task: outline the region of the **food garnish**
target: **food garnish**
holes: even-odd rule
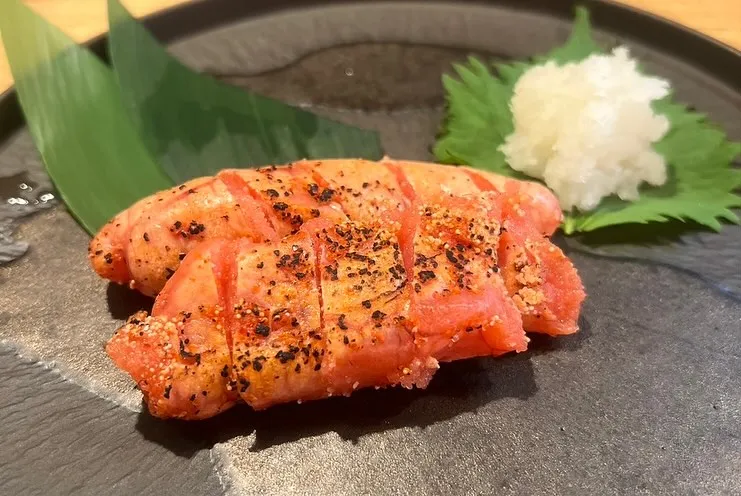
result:
[[[664,115],[654,113],[651,103],[669,94],[669,83],[663,80],[642,75],[625,47],[618,47],[610,55],[594,54],[579,62],[572,62],[560,65],[553,61],[534,66],[523,74],[516,83],[511,101],[514,129],[500,148],[509,166],[529,176],[542,180],[558,197],[563,210],[569,211],[575,208],[585,212],[594,209],[604,197],[615,195],[626,202],[639,200],[638,187],[644,183],[661,187],[667,180],[665,159],[651,147],[669,131],[669,121]]]
[[[741,206],[737,190],[741,185],[741,170],[733,168],[732,163],[741,151],[741,144],[729,141],[725,133],[700,114],[674,101],[659,79],[643,76],[641,81],[631,68],[624,76],[616,76],[621,67],[631,63],[624,48],[619,48],[610,56],[592,39],[587,10],[579,7],[571,37],[565,45],[533,60],[489,65],[474,57],[454,68],[460,79],[444,76],[448,107],[443,131],[434,148],[436,158],[443,163],[462,164],[515,177],[526,177],[523,171],[543,179],[558,195],[565,214],[563,229],[568,234],[617,224],[659,222],[671,220],[692,221],[716,230],[722,229],[721,219],[738,224],[740,218],[730,209]],[[585,106],[582,100],[590,91],[599,93],[593,104]],[[592,84],[576,80],[580,68],[585,78],[606,79]],[[525,101],[541,90],[550,101]],[[623,100],[630,92],[637,96],[631,103]],[[652,101],[653,112],[649,113],[644,104]],[[659,157],[667,165],[664,174]],[[553,83],[562,76],[561,85]],[[641,181],[647,181],[635,191]]]

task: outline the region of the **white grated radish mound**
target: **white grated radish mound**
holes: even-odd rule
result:
[[[639,198],[638,187],[644,182],[657,186],[666,182],[666,165],[663,157],[653,150],[652,144],[661,139],[670,128],[667,118],[652,111],[651,102],[669,94],[669,83],[659,78],[647,77],[638,72],[635,60],[631,59],[627,48],[619,47],[610,55],[593,55],[581,62],[559,66],[552,62],[529,69],[517,82],[511,104],[514,120],[514,131],[500,148],[512,168],[533,177],[543,179],[548,187],[554,191],[564,210],[591,210],[606,196],[617,194],[622,200],[635,200]]]

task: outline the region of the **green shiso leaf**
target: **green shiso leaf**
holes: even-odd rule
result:
[[[466,65],[457,65],[453,67],[459,76],[460,81],[444,74],[443,83],[448,104],[443,133],[433,147],[433,153],[439,162],[453,164],[464,164],[508,176],[522,178],[526,177],[508,166],[504,154],[497,148],[513,130],[512,114],[509,106],[514,84],[508,80],[494,77],[489,68],[475,57],[470,57]],[[504,71],[511,71],[512,77],[519,67],[502,65]]]
[[[715,128],[692,112],[686,110],[675,116],[668,114],[672,127],[669,133],[655,145],[656,150],[663,155],[670,165],[668,182],[660,187],[646,187],[641,190],[639,201],[627,202],[614,197],[605,198],[595,211],[567,214],[564,230],[567,234],[579,231],[590,231],[611,225],[634,223],[663,222],[672,219],[695,222],[718,231],[722,228],[721,219],[737,224],[740,218],[729,209],[741,206],[741,197],[734,193],[741,185],[741,171],[728,166],[741,151],[741,144],[729,142],[723,132]]]
[[[741,206],[741,196],[735,193],[741,186],[741,171],[730,165],[741,152],[741,144],[728,141],[725,133],[708,122],[703,115],[692,111],[668,97],[655,103],[654,109],[668,118],[671,130],[654,146],[667,162],[669,179],[662,187],[643,187],[639,201],[625,202],[614,196],[604,199],[596,209],[591,211],[566,213],[563,230],[568,234],[593,230],[611,225],[635,223],[662,222],[670,220],[692,221],[719,231],[722,219],[737,224],[740,218],[730,209]],[[443,76],[447,102],[447,110],[442,131],[433,149],[436,159],[444,163],[464,164],[517,178],[527,177],[508,166],[503,153],[498,149],[513,130],[513,118],[509,104],[519,77],[533,65],[553,61],[559,63],[578,62],[592,54],[604,52],[592,38],[587,9],[578,8],[571,36],[564,45],[532,61],[494,64],[494,70],[476,58],[470,58],[466,64],[454,67],[459,79]]]
[[[602,53],[603,50],[592,37],[588,10],[583,7],[577,7],[575,14],[575,19],[570,36],[564,45],[553,50],[544,57],[536,59],[540,62],[551,61],[561,64],[580,61],[596,53]]]
[[[111,70],[91,52],[78,46],[70,39],[17,0],[5,0],[0,18],[0,28],[14,78],[16,89],[29,129],[55,187],[73,215],[88,232],[93,233],[114,215],[142,197],[171,185],[142,144],[120,100],[117,86]]]
[[[123,100],[147,147],[174,181],[181,182],[196,176],[210,175],[224,168],[280,164],[304,158],[328,158],[351,157],[378,159],[383,155],[377,134],[329,120],[272,99],[224,84],[210,77],[191,70],[170,55],[141,24],[134,20],[118,0],[109,0],[110,46],[112,64],[120,85]]]

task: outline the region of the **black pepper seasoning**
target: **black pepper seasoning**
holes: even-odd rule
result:
[[[275,358],[276,358],[283,364],[287,363],[288,361],[296,359],[295,358],[295,354],[291,352],[283,351],[281,350],[276,353]]]
[[[386,315],[385,313],[379,310],[375,310],[372,315],[372,319],[377,320],[382,320]]]
[[[204,224],[199,223],[194,220],[189,224],[188,229],[188,233],[192,235],[196,235],[201,233],[206,230]]]
[[[348,328],[347,324],[345,322],[346,315],[345,314],[341,314],[338,319],[338,327],[342,330],[347,330]]]
[[[335,191],[331,189],[327,188],[325,188],[319,197],[319,201],[323,202],[327,202],[330,201],[335,193]]]
[[[266,337],[268,336],[270,332],[270,327],[263,323],[259,323],[256,327],[255,329],[255,333],[261,336]]]

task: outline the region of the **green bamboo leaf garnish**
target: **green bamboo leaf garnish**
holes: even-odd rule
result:
[[[190,69],[168,54],[149,32],[130,15],[118,0],[109,0],[110,46],[112,63],[120,85],[123,99],[146,145],[174,181],[181,182],[196,176],[213,174],[224,168],[281,164],[304,158],[331,158],[352,157],[378,159],[383,155],[377,134],[371,131],[350,127],[274,100],[220,82]]]
[[[29,129],[55,187],[74,216],[88,232],[93,233],[114,215],[142,197],[171,185],[142,144],[120,100],[117,85],[109,68],[88,50],[79,46],[17,0],[5,0],[0,18],[0,28],[19,97]]]

